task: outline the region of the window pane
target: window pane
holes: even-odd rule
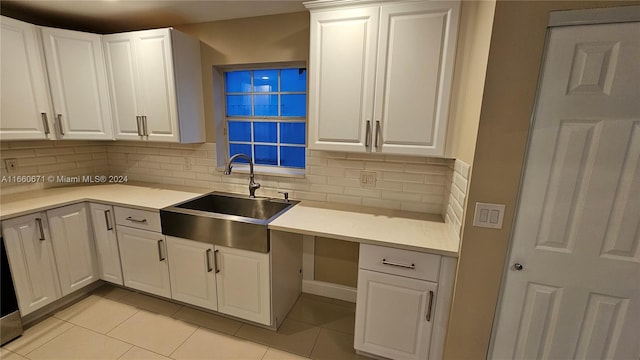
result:
[[[227,116],[251,116],[251,95],[226,95],[226,106]]]
[[[292,69],[281,69],[281,92],[306,92],[306,69],[302,68],[296,68]]]
[[[281,116],[295,116],[304,117],[306,114],[306,94],[294,94],[292,95],[281,95]]]
[[[278,116],[278,95],[254,95],[254,116]]]
[[[234,155],[239,153],[243,153],[251,157],[251,145],[247,144],[236,144],[230,143],[229,145],[229,149],[230,157]],[[248,163],[248,161],[244,158],[239,158],[233,161],[235,162],[244,163]]]
[[[277,143],[277,128],[275,122],[254,122],[254,142],[264,142]]]
[[[297,147],[281,146],[280,151],[281,149],[281,166],[304,168],[305,166],[305,147]]]
[[[229,121],[228,124],[228,136],[230,141],[244,141],[251,142],[251,123],[247,122]]]
[[[280,143],[297,144],[305,144],[306,134],[306,124],[301,122],[299,123],[292,123],[284,122],[280,124]]]
[[[277,156],[277,146],[257,145],[254,146],[255,154],[255,158],[256,156],[255,162],[256,164],[269,165],[278,165]]]
[[[256,70],[253,72],[254,76],[254,92],[278,92],[278,70]]]
[[[225,83],[227,93],[236,92],[251,92],[251,80],[250,71],[233,71],[231,72],[226,72],[225,75],[226,81],[226,85]]]

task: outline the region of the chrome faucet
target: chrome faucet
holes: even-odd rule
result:
[[[232,171],[232,163],[236,158],[241,157],[245,158],[248,160],[250,167],[249,184],[249,188],[250,198],[255,198],[255,191],[260,188],[261,184],[254,182],[254,168],[252,158],[247,155],[243,153],[239,153],[234,155],[227,161],[224,172],[225,175],[230,175]]]

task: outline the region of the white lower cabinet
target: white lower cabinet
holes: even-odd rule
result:
[[[80,203],[46,211],[55,255],[57,263],[57,268],[63,297],[85,286],[97,281],[99,277],[93,238],[90,226],[86,203]]]
[[[99,273],[101,279],[119,285],[123,285],[122,271],[121,267],[119,250],[113,214],[113,206],[95,203],[90,203],[89,205],[92,223]]]
[[[214,245],[170,236],[166,236],[169,258],[169,263],[171,287],[171,297],[176,300],[191,304],[212,310],[217,310],[217,294],[216,287],[215,266],[213,256]]]
[[[24,316],[47,305],[60,298],[61,294],[52,243],[45,213],[36,213],[6,220],[2,222],[4,241],[10,265],[21,315]]]
[[[360,269],[358,276],[358,294],[357,298],[358,310],[356,316],[355,348],[370,353],[394,359],[426,359],[428,352],[432,327],[434,299],[437,292],[437,284],[432,282],[408,278]]]
[[[160,296],[171,298],[171,290],[169,276],[169,269],[165,244],[165,237],[160,233],[117,225],[117,233],[123,274],[124,286],[143,291]]]
[[[216,245],[214,254],[217,263],[216,274],[216,280],[218,295],[218,311],[230,315],[267,325],[271,324],[270,260],[269,253],[261,253]]]

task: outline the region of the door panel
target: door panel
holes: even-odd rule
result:
[[[637,335],[640,331],[640,261],[638,245],[640,234],[640,136],[640,103],[637,98],[640,93],[640,41],[640,23],[631,23],[565,27],[551,29],[526,163],[514,231],[509,264],[520,263],[525,267],[519,272],[512,266],[507,269],[493,343],[492,357],[498,359],[511,358],[638,358],[640,351]]]
[[[60,29],[48,28],[42,28],[44,46],[53,102],[57,121],[58,131],[62,139],[112,139],[112,132],[107,83],[104,60],[100,35]]]
[[[110,282],[120,285],[123,285],[122,273],[119,252],[112,206],[103,204],[91,203],[90,207],[96,251],[101,279]]]
[[[318,68],[309,72],[309,117],[310,121],[309,132],[309,148],[362,152],[367,150],[366,142],[370,141],[371,133],[367,131],[367,120],[371,131],[373,124],[373,99],[375,80],[376,49],[379,14],[379,7],[366,7],[357,9],[311,13],[311,30],[312,46],[310,52],[310,68]]]

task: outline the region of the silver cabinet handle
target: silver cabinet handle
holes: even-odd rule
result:
[[[218,265],[217,255],[219,251],[220,250],[215,250],[214,253],[214,266],[215,272],[216,274],[220,272],[220,268],[219,270]]]
[[[130,216],[125,219],[132,222],[141,223],[147,223],[147,219],[136,219]]]
[[[148,131],[147,116],[142,116],[143,124],[143,133],[146,137],[147,136],[149,135]]]
[[[385,259],[383,259],[382,262],[383,265],[387,265],[392,266],[404,268],[415,270],[415,264],[408,265],[394,262],[388,261]]]
[[[380,141],[380,121],[378,121],[380,120],[376,121],[376,128],[375,143],[375,147],[377,148],[381,146]]]
[[[429,299],[428,308],[426,316],[426,320],[429,321],[431,320],[432,309],[434,293],[433,291],[429,291]]]
[[[212,251],[211,249],[207,249],[205,253],[206,259],[207,268],[207,272],[209,272],[213,271],[213,268],[211,266],[210,260],[210,256]]]
[[[59,130],[61,135],[65,135],[65,134],[62,123],[62,114],[57,114],[57,119]]]
[[[51,134],[50,133],[50,129],[49,124],[47,118],[47,114],[45,113],[41,113],[41,116],[43,123],[45,135]]]
[[[38,226],[40,234],[40,236],[39,240],[42,241],[46,240],[43,227],[42,220],[41,218],[36,218],[35,220]]]
[[[138,137],[139,136],[143,136],[141,123],[142,117],[140,116],[136,116],[137,128]]]
[[[158,247],[159,259],[159,261],[164,261],[165,259],[164,255],[163,254],[163,241],[161,238],[157,243]]]
[[[365,143],[365,147],[367,147],[367,149],[370,145],[371,135],[371,124],[370,120],[367,120],[366,123]]]
[[[104,210],[105,221],[106,225],[107,231],[109,231],[113,229],[113,226],[111,225],[110,218],[110,210]]]

